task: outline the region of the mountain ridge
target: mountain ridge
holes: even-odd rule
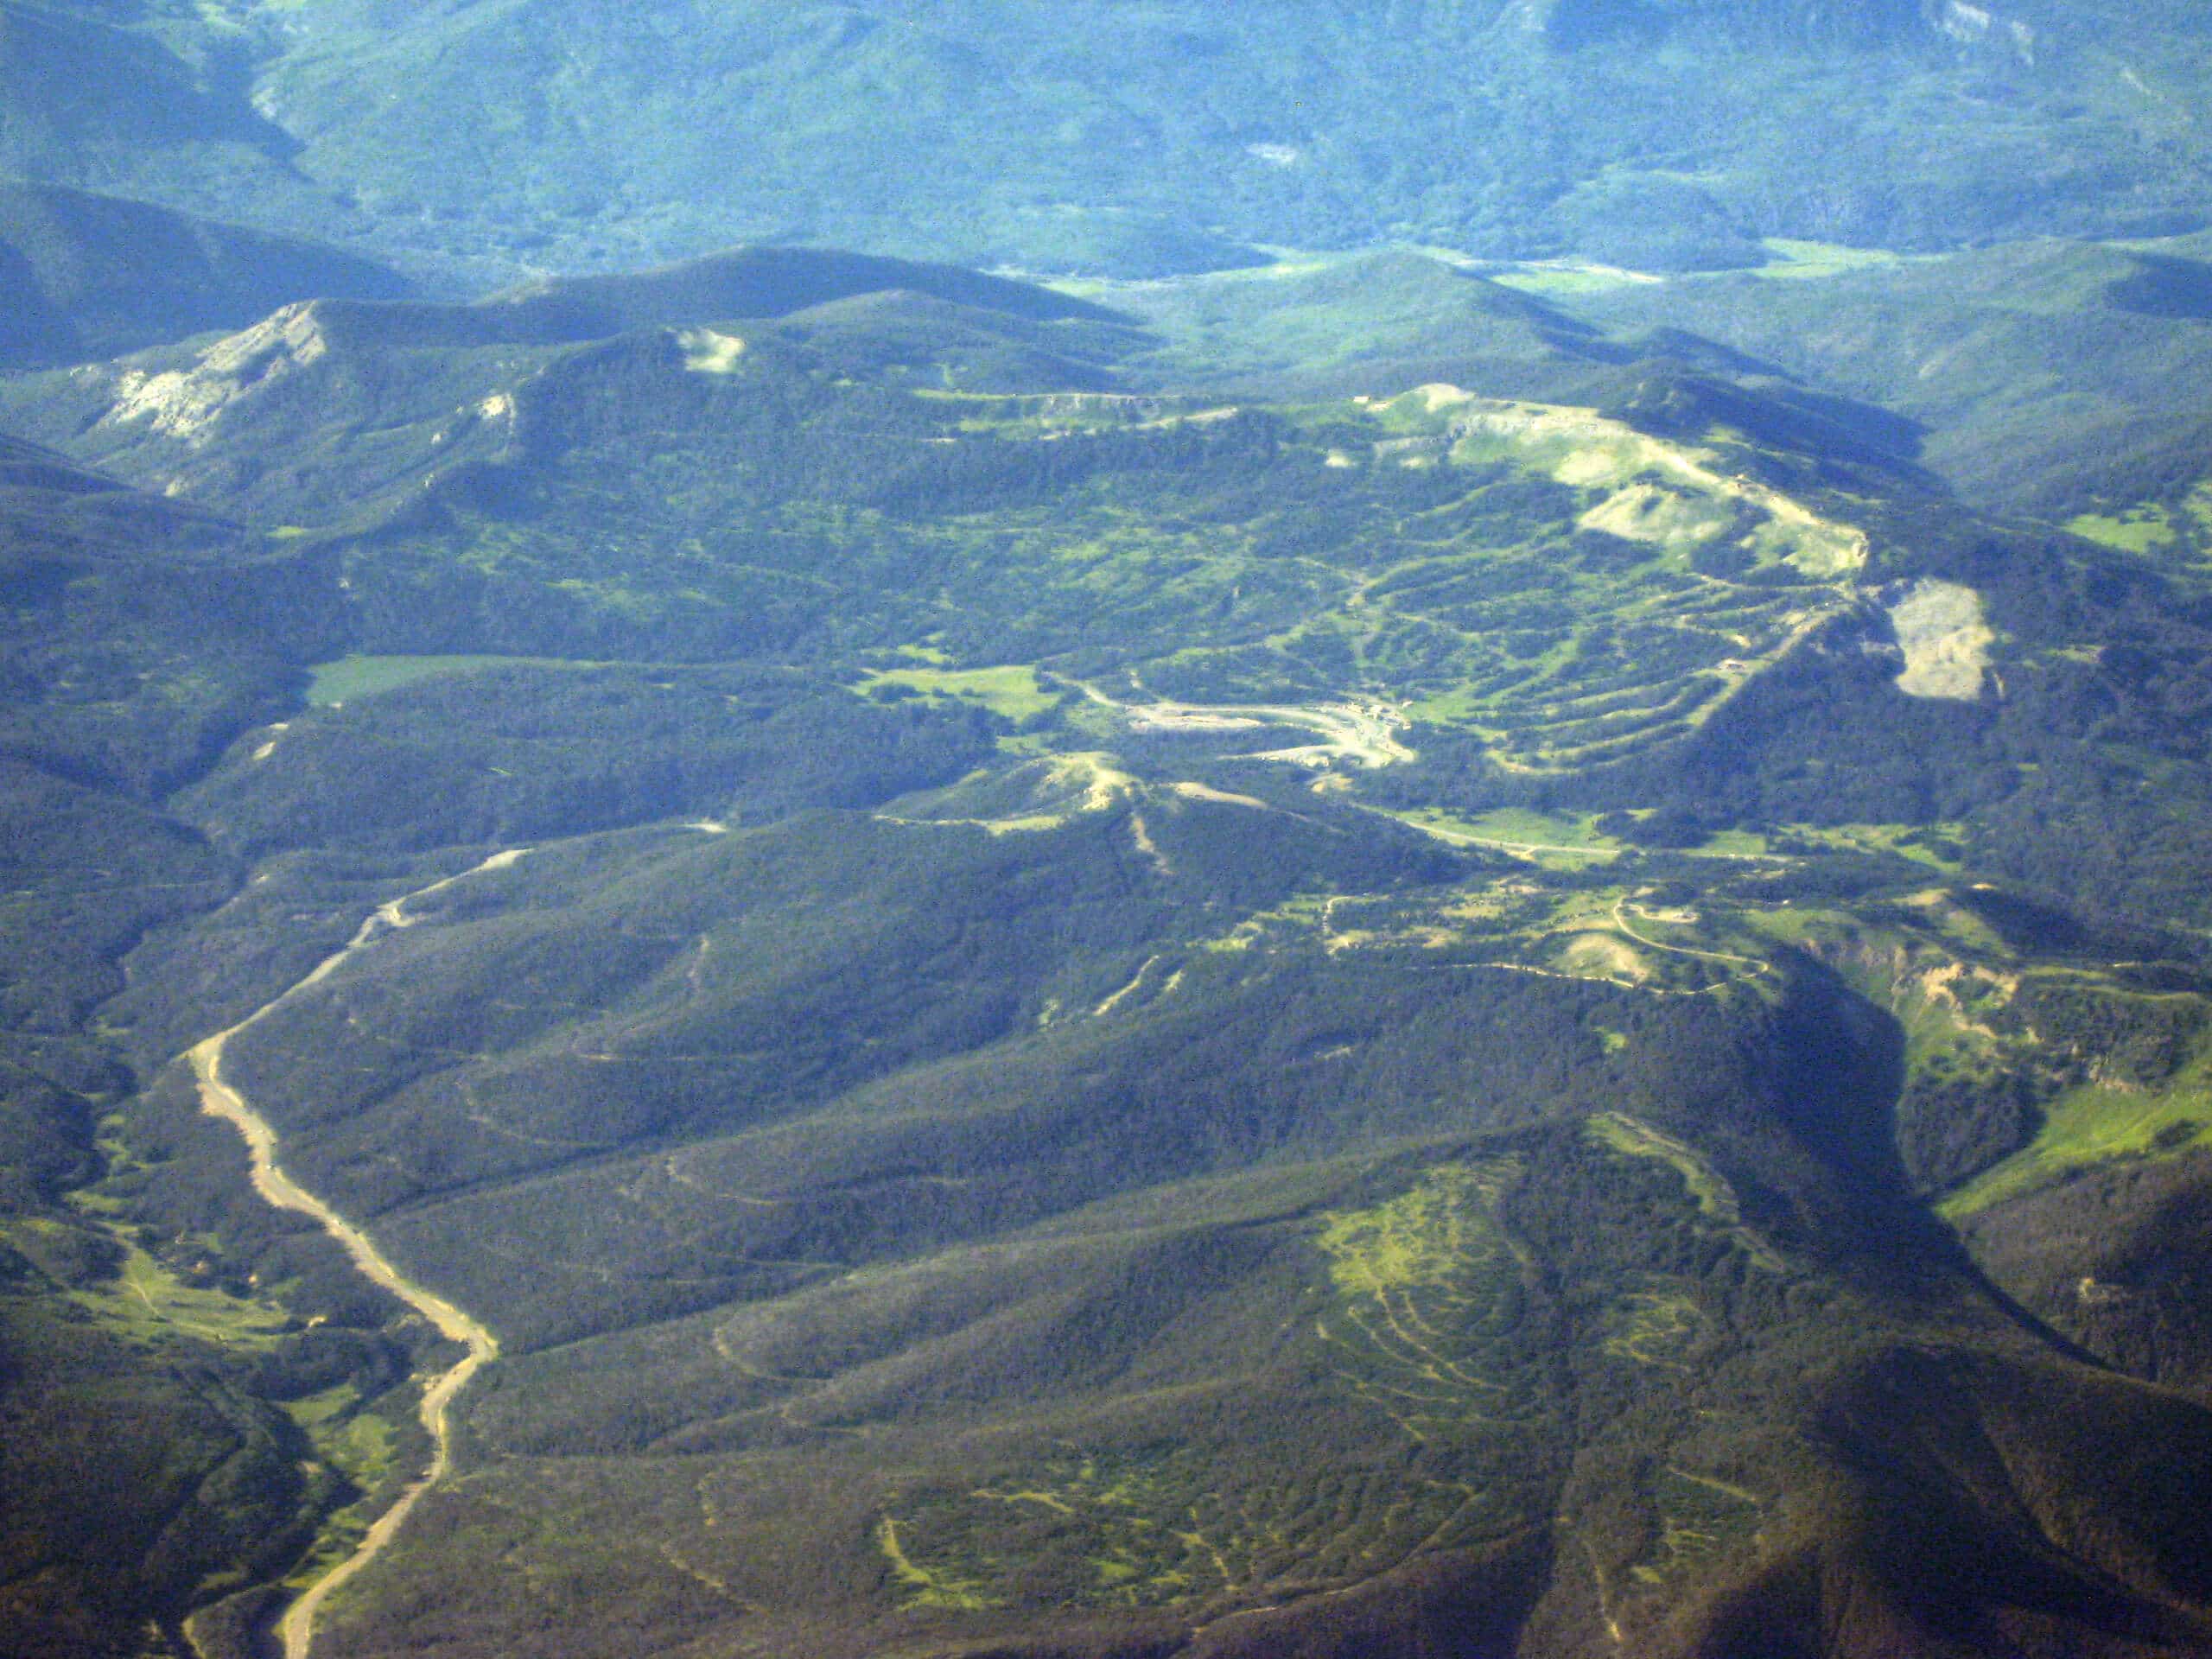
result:
[[[2195,0],[1279,0],[1270,6],[715,0],[0,0],[0,1651],[101,1659],[467,1658],[1349,1659],[2184,1659],[2212,1639],[2212,145],[2197,121],[2212,76]],[[353,1224],[413,1313],[299,1214],[271,1208],[207,1084],[245,1091],[238,1121]]]
[[[1986,8],[1943,2],[1861,7],[1591,0],[1299,13],[1241,21],[1181,3],[1119,25],[1089,20],[1057,39],[991,0],[943,0],[894,20],[830,9],[716,10],[664,0],[611,32],[573,3],[390,10],[337,0],[73,15],[15,1],[4,16],[70,60],[133,64],[140,86],[111,118],[88,121],[48,90],[84,78],[75,67],[21,85],[22,126],[0,162],[22,175],[263,224],[312,222],[441,286],[482,291],[544,266],[631,267],[737,240],[803,240],[1062,273],[1154,276],[1255,264],[1259,247],[1343,248],[1411,236],[1487,257],[1643,255],[1671,270],[1757,265],[1761,238],[1784,236],[1922,250],[2040,233],[2138,235],[2196,227],[2205,158],[2169,108],[2185,105],[2202,69],[2192,54],[2157,49],[2184,21],[2098,0]],[[1398,156],[1380,197],[1356,162],[1371,146]],[[886,213],[887,180],[930,212]],[[1428,71],[1439,60],[1465,66],[1446,99]],[[1654,41],[1695,60],[1677,71],[1650,61]],[[785,188],[803,179],[812,214],[794,214]],[[1911,76],[1868,76],[1868,64],[1902,59]],[[1944,176],[1927,162],[1929,132],[1941,133]],[[480,113],[498,106],[536,112],[511,124]],[[2016,187],[2030,173],[2047,182],[2030,202]],[[906,86],[911,115],[875,94]],[[1030,99],[1033,69],[1059,95]],[[1540,127],[1561,136],[1549,149],[1522,138]]]

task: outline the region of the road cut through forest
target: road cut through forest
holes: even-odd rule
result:
[[[359,1271],[431,1324],[442,1336],[467,1351],[461,1361],[439,1374],[423,1376],[420,1418],[435,1449],[429,1466],[372,1525],[353,1552],[307,1590],[287,1611],[278,1629],[285,1659],[308,1659],[317,1618],[328,1598],[365,1568],[397,1536],[418,1501],[451,1469],[452,1403],[479,1372],[499,1356],[499,1344],[490,1330],[457,1306],[404,1275],[364,1231],[293,1179],[278,1163],[279,1142],[275,1130],[221,1071],[226,1044],[302,991],[329,977],[346,963],[382,939],[416,923],[409,906],[477,873],[508,867],[526,855],[512,849],[378,908],[344,948],[244,1020],[200,1042],[188,1054],[204,1113],[232,1123],[248,1144],[254,1190],[270,1205],[307,1215],[340,1244]]]

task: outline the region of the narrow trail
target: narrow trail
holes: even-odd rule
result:
[[[1777,972],[1771,963],[1762,959],[1731,952],[1701,950],[1670,944],[1637,931],[1627,921],[1624,909],[1626,899],[1617,900],[1611,912],[1615,930],[1634,942],[1652,950],[1698,959],[1729,963],[1751,969],[1751,974],[1739,976],[1748,978]],[[1639,912],[1645,920],[1654,919]]]
[[[359,1272],[430,1322],[442,1335],[467,1350],[461,1362],[425,1382],[419,1417],[435,1447],[429,1466],[372,1525],[355,1551],[308,1589],[287,1611],[278,1628],[285,1659],[307,1659],[317,1617],[326,1599],[371,1563],[398,1534],[416,1504],[452,1467],[450,1408],[456,1396],[499,1352],[497,1339],[488,1329],[454,1304],[403,1275],[367,1235],[288,1174],[277,1162],[278,1140],[273,1128],[221,1073],[226,1044],[385,937],[415,924],[408,906],[480,872],[505,868],[526,855],[520,850],[501,853],[471,868],[382,906],[366,920],[346,945],[256,1013],[193,1047],[188,1055],[205,1114],[231,1122],[248,1144],[254,1189],[268,1204],[308,1216],[340,1243]]]

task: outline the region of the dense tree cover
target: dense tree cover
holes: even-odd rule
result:
[[[158,1212],[164,1185],[115,1141],[116,1113],[137,1084],[96,1023],[96,1009],[124,988],[124,958],[150,931],[203,915],[233,890],[239,870],[195,828],[161,810],[162,797],[208,767],[240,728],[290,707],[300,657],[328,638],[328,575],[309,561],[264,555],[252,537],[207,515],[136,493],[12,441],[0,450],[0,666],[6,695],[0,738],[0,1644],[11,1652],[137,1653],[150,1638],[180,1649],[188,1617],[290,1571],[332,1513],[360,1494],[282,1405],[341,1383],[404,1425],[404,1369],[377,1338],[345,1357],[314,1334],[277,1334],[282,1315],[253,1302],[245,1269],[215,1241],[251,1236]],[[333,1248],[325,1257],[282,1273],[300,1320],[347,1312],[370,1333],[391,1319]],[[224,1172],[231,1212],[270,1225],[233,1166]],[[245,1608],[232,1647],[202,1631],[202,1652],[244,1655],[258,1607]]]
[[[2172,1161],[2139,1162],[2077,1176],[1967,1223],[1967,1235],[1996,1280],[2037,1313],[2108,1363],[2173,1386],[2201,1390],[2205,1382],[2204,1304],[2200,1292],[2209,1268],[2204,1157],[2200,1152]]]
[[[929,305],[831,299],[774,323],[699,308],[785,305],[778,265],[743,260],[480,307],[313,306],[218,348],[160,358],[206,418],[189,432],[118,415],[122,371],[13,387],[138,479],[186,477],[257,531],[130,492],[28,447],[3,453],[19,738],[0,776],[14,932],[0,1219],[10,1310],[82,1325],[156,1422],[221,1399],[232,1434],[189,1440],[212,1507],[193,1572],[124,1581],[116,1600],[210,1642],[250,1643],[307,1549],[331,1556],[421,1461],[406,1379],[437,1350],[311,1225],[252,1198],[236,1136],[203,1116],[179,1052],[252,1014],[223,1069],[276,1126],[287,1168],[500,1335],[505,1357],[463,1396],[461,1462],[319,1640],[341,1654],[441,1643],[566,1656],[727,1637],[822,1656],[1046,1643],[1095,1653],[1281,1651],[1454,1618],[1478,1586],[1532,1653],[1582,1653],[1611,1623],[1656,1654],[1821,1617],[1806,1562],[1891,1642],[1952,1639],[1868,1517],[1893,1480],[1862,1427],[1877,1394],[1930,1412],[1937,1465],[1981,1443],[2054,1470],[2138,1440],[2198,1471],[2202,1413],[2080,1383],[2077,1356],[2020,1310],[2144,1375],[2196,1376],[2189,1258],[2142,1317],[2063,1318],[2065,1255],[2024,1247],[2018,1190],[1959,1240],[1926,1205],[2035,1145],[2075,1084],[2186,1091],[2202,1040],[2192,854],[2042,835],[2004,845],[2005,814],[2101,812],[2130,785],[2186,836],[2202,741],[2192,590],[2136,559],[1970,520],[1933,494],[1897,423],[1705,361],[1612,353],[1564,329],[1545,347],[1605,380],[1605,416],[1476,404],[1449,390],[1364,404],[945,385],[914,371],[941,328],[984,374],[1149,352],[1122,324],[949,276]],[[2105,1616],[2065,1598],[2094,1579],[2117,1617],[2187,1620],[2159,1551],[2188,1541],[2148,1487],[2081,1527],[2040,1510],[2019,1547],[2062,1605],[2052,1652]],[[1993,627],[1984,696],[1906,697],[1893,607],[1932,580],[1972,586]],[[1914,1463],[1942,1499],[1929,1560],[1986,1547],[1987,1512]],[[2168,1138],[2120,1150],[2082,1180],[2183,1166],[2195,1120],[2167,1103]],[[1524,343],[1552,321],[1476,288],[1474,309]],[[1835,572],[1832,520],[1867,535],[1867,570]],[[1961,1605],[2012,1640],[2004,1596],[1968,1588]],[[1412,312],[1455,299],[1399,270]],[[1157,697],[1246,707],[1179,718]]]
[[[861,807],[958,776],[989,753],[993,721],[982,709],[874,704],[810,677],[745,670],[671,671],[491,664],[296,719],[279,734],[248,736],[241,762],[183,798],[226,848],[252,856],[288,847],[417,849],[469,842],[513,842],[693,814],[750,822],[811,806]]]
[[[168,212],[149,204],[66,189],[16,184],[0,188],[0,361],[10,369],[103,359],[211,330],[243,327],[286,302],[316,297],[396,299],[409,291],[404,278],[371,261],[308,242],[250,231]]]
[[[1929,1064],[1910,1078],[1897,1104],[1897,1135],[1900,1157],[1916,1192],[1931,1194],[1955,1188],[2031,1142],[2042,1120],[2034,1105],[2037,1090],[2032,1079],[2014,1071],[1987,1071]]]
[[[2185,11],[2070,0],[2019,19],[1920,7],[1566,0],[1521,8],[1403,3],[1344,10],[1304,3],[1233,16],[1187,3],[1048,20],[998,0],[943,0],[885,16],[663,0],[622,29],[570,0],[512,9],[474,3],[421,12],[369,0],[312,0],[281,11],[163,1],[142,8],[10,6],[11,124],[0,161],[21,176],[107,189],[257,224],[308,223],[451,281],[500,281],[524,270],[635,265],[741,239],[817,240],[1020,268],[1151,276],[1249,262],[1251,244],[1310,247],[1415,239],[1491,256],[1564,254],[1681,271],[1758,263],[1768,235],[1921,249],[2050,232],[2150,234],[2196,222],[2205,156],[2158,97],[2113,95],[2104,51],[2158,67],[2162,93],[2184,107],[2198,88]]]
[[[0,1463],[12,1505],[35,1504],[37,1525],[10,1527],[0,1553],[0,1622],[10,1651],[123,1651],[140,1637],[149,1608],[169,1609],[173,1618],[210,1592],[278,1571],[306,1542],[300,1436],[289,1421],[225,1375],[212,1349],[187,1367],[150,1365],[107,1337],[10,1286],[0,1293],[0,1362],[4,1362]]]

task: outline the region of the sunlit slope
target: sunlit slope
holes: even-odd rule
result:
[[[1663,371],[1616,368],[1631,397],[1620,413],[1486,397],[1450,386],[1280,409],[1192,396],[923,390],[887,372],[858,381],[777,323],[695,323],[564,346],[491,305],[469,310],[316,307],[289,312],[194,357],[72,380],[77,452],[282,524],[320,530],[385,502],[381,531],[341,555],[359,641],[370,650],[676,658],[773,652],[812,657],[923,642],[959,661],[1037,661],[1195,702],[1381,696],[1437,727],[1478,734],[1498,766],[1538,775],[1621,760],[1695,732],[1758,675],[1838,624],[1883,639],[1923,557],[1889,509],[1841,499],[1839,484],[1916,496],[1911,474],[1880,457],[1826,477],[1721,422],[1732,407],[1679,416]],[[1904,690],[1971,701],[1981,693],[1982,645],[1978,600],[1965,594],[1929,629],[1904,628]],[[340,412],[373,396],[382,416],[372,427]],[[1919,667],[1921,652],[1951,652],[1940,673]],[[1677,428],[1653,432],[1637,397]]]
[[[1925,460],[1973,500],[2061,518],[2171,495],[2203,447],[2202,383],[2212,317],[2212,274],[2201,234],[2114,245],[2043,239],[1911,260],[1878,250],[1800,249],[1805,257],[1761,272],[1651,283],[1608,283],[1551,296],[1573,313],[1607,329],[1662,327],[1695,330],[1828,390],[1880,404],[1922,423]]]
[[[2003,1076],[2067,1043],[2075,1071],[2152,1077],[2194,1039],[2202,998],[2135,990],[2177,941],[2066,933],[1951,877],[1956,845],[1893,828],[1746,837],[1664,857],[1591,836],[1604,866],[1549,874],[1483,836],[1459,856],[1300,785],[1297,763],[1240,756],[1235,727],[1197,725],[1140,760],[1070,746],[842,817],[667,828],[550,845],[451,893],[442,907],[240,1044],[239,1077],[285,1128],[298,1161],[448,1294],[499,1314],[511,1365],[470,1408],[474,1461],[332,1615],[335,1650],[516,1639],[546,1577],[589,1575],[595,1592],[563,1626],[570,1650],[734,1629],[780,1650],[830,1655],[1025,1640],[1131,1654],[1193,1630],[1192,1652],[1255,1652],[1360,1628],[1389,1644],[1473,1607],[1535,1653],[1579,1653],[1614,1630],[1662,1654],[1801,1625],[1813,1562],[1862,1611],[1864,1643],[1945,1648],[1960,1584],[1935,1593],[1889,1554],[1883,1513],[1904,1484],[1935,1503],[1917,1547],[1961,1561],[2005,1551],[2008,1591],[1972,1592],[1975,1618],[2037,1653],[2102,1607],[2187,1649],[2186,1585],[2142,1561],[2192,1547],[2160,1488],[2080,1507],[2117,1452],[2192,1468],[2202,1426],[2176,1398],[2097,1379],[2012,1325],[1914,1196],[2045,1157],[2031,1111]],[[2037,1473],[2029,1530],[1989,1519],[1975,1469],[1989,1446]],[[1017,696],[1007,677],[920,666],[880,671],[917,702]],[[226,994],[224,971],[172,957],[131,1007]],[[1904,1462],[1879,1425],[1902,1413],[1938,1425]],[[240,909],[249,933],[287,912],[283,887]],[[618,1551],[588,1516],[616,1503],[632,1517]],[[1414,764],[1342,760],[1353,785]],[[2105,1157],[2185,1154],[2177,1136]]]
[[[2162,788],[2087,804],[2086,749],[2039,759],[2044,734],[2082,732],[2122,672],[2150,690],[2118,703],[2127,738],[2093,766],[2200,767],[2188,715],[2195,612],[2169,602],[2153,565],[1973,520],[1938,497],[1866,411],[1650,358],[1599,363],[1600,407],[1433,385],[1284,405],[1230,394],[994,391],[995,339],[1027,364],[1114,363],[1135,381],[1158,370],[1135,329],[1013,293],[963,312],[936,384],[914,367],[944,316],[814,307],[777,319],[729,318],[684,307],[744,302],[759,264],[741,259],[596,304],[670,319],[631,334],[560,345],[490,307],[308,307],[203,351],[20,386],[17,406],[74,448],[147,485],[200,494],[334,562],[355,649],[374,655],[518,655],[639,665],[775,656],[899,695],[899,663],[1046,675],[1077,747],[1114,747],[1138,709],[1367,706],[1421,761],[1374,780],[1388,805],[1665,810],[1729,821],[1982,823],[1980,858],[2047,884],[2086,856],[2101,901],[2135,902],[2168,880],[2119,855],[2130,839],[2167,868],[2202,836]],[[831,293],[859,272],[805,261],[778,279]],[[1160,314],[1168,359],[1204,337]],[[2012,829],[2040,813],[2078,826],[2059,839]],[[2087,832],[2117,810],[2136,824],[2126,837]],[[1548,344],[1530,358],[1573,379],[1572,359]],[[2142,658],[2103,652],[2116,628]]]

